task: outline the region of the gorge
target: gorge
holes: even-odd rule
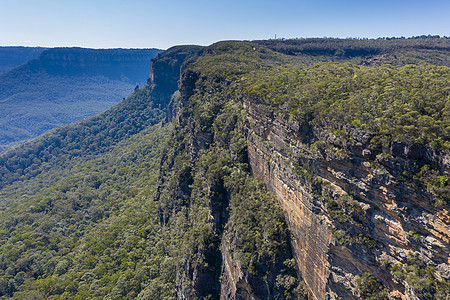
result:
[[[447,299],[450,292],[449,143],[449,42],[445,37],[390,40],[353,40],[321,39],[220,42],[207,47],[177,46],[162,53],[152,60],[148,84],[111,109],[77,123],[58,128],[0,156],[1,192],[0,295],[5,298],[52,297],[90,299],[399,299]]]

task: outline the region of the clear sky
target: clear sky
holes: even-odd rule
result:
[[[444,0],[292,0],[193,0],[189,1],[175,0],[20,0],[0,0],[0,45],[46,46],[50,47],[65,46],[76,46],[94,48],[160,48],[165,49],[175,45],[186,44],[208,45],[221,40],[246,40],[280,38],[323,37],[365,37],[370,38],[400,36],[413,36],[425,34],[450,36],[450,0]]]

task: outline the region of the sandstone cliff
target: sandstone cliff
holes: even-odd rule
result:
[[[223,43],[204,50],[197,62],[184,73],[180,85],[175,120],[185,137],[184,151],[191,164],[187,177],[197,177],[198,161],[204,153],[226,148],[233,158],[233,143],[231,137],[224,138],[221,127],[245,140],[243,160],[230,160],[228,164],[239,163],[248,164],[251,174],[263,182],[268,191],[274,195],[281,207],[290,233],[290,242],[298,278],[304,281],[309,299],[353,299],[373,297],[377,299],[406,299],[445,298],[450,274],[450,223],[446,191],[449,162],[449,153],[426,145],[410,143],[403,139],[379,142],[377,134],[345,123],[328,121],[312,122],[290,115],[287,104],[276,106],[277,94],[270,90],[268,80],[253,84],[248,95],[243,92],[247,74],[258,68],[270,68],[270,64],[264,65],[270,55],[277,63],[285,59],[250,45],[239,46]],[[220,240],[220,249],[215,245],[215,251],[221,252],[220,299],[273,299],[282,266],[273,265],[271,270],[254,276],[236,251],[239,246],[228,239],[228,233],[236,226],[224,212],[233,209],[230,190],[223,186],[219,193],[226,197],[221,213],[214,210],[214,198],[207,198],[210,226]],[[231,59],[227,56],[234,46],[253,59],[250,64],[258,65],[248,72],[242,56]],[[190,270],[190,285],[196,289],[202,277],[195,267]],[[182,198],[193,200],[192,187],[193,180],[183,188],[178,186]],[[442,180],[443,192],[434,190],[431,180]],[[288,84],[282,78],[280,93],[289,95]],[[188,298],[184,288],[181,283],[179,297]],[[222,225],[225,229],[216,230],[219,218]],[[226,114],[230,107],[235,111],[234,115]],[[226,124],[234,119],[233,126]],[[224,179],[231,175],[225,172]]]
[[[450,220],[447,208],[436,208],[432,203],[430,195],[413,187],[399,178],[412,162],[423,159],[438,164],[446,173],[448,169],[448,154],[436,153],[429,149],[414,152],[406,145],[393,144],[390,150],[391,159],[384,159],[380,149],[374,149],[369,146],[370,134],[354,130],[349,132],[354,138],[355,143],[343,145],[336,141],[336,137],[318,128],[301,128],[298,123],[289,121],[261,105],[245,101],[248,147],[250,164],[253,174],[264,181],[268,189],[274,193],[282,206],[292,235],[291,241],[298,267],[309,289],[311,299],[350,299],[358,296],[356,277],[365,272],[373,274],[390,290],[390,298],[419,299],[404,281],[394,277],[390,269],[397,264],[406,263],[409,256],[414,255],[436,270],[439,277],[448,280],[450,275],[450,229]],[[359,209],[363,220],[341,231],[331,215],[330,201],[341,201],[344,196],[351,195]],[[308,134],[321,135],[335,148],[329,153],[314,152],[303,142]],[[298,172],[298,163],[309,166],[308,174]],[[347,154],[343,158],[336,155],[343,148]]]

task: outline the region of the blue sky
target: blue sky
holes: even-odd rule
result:
[[[296,1],[286,0],[236,0],[220,1],[194,0],[188,1],[120,0],[0,0],[0,45],[48,46],[75,46],[95,48],[160,48],[165,49],[175,45],[186,44],[208,45],[220,40],[245,40],[281,38],[322,37],[362,37],[373,38],[387,36],[412,36],[426,34],[450,35],[450,0],[429,0],[425,1],[409,0],[381,0],[377,1],[359,0],[300,0]]]

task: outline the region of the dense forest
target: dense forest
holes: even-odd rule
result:
[[[246,42],[220,42],[207,47],[181,46],[169,49],[152,60],[150,77],[146,85],[109,110],[76,123],[57,128],[0,156],[0,296],[5,299],[318,299],[321,294],[334,299],[396,299],[402,296],[423,299],[446,299],[450,293],[449,269],[448,211],[450,207],[448,166],[450,125],[449,64],[450,44],[447,38],[423,37],[411,39],[348,40],[329,39],[277,40]],[[307,252],[326,239],[327,276],[324,287],[302,268],[301,252]],[[312,220],[327,232],[325,238],[316,231],[313,240],[301,241],[308,235],[293,230],[302,220],[293,220],[290,212],[299,208],[312,214]],[[297,207],[286,207],[288,182],[273,191],[270,184],[279,179],[274,171],[288,174],[304,203],[296,203]],[[400,229],[383,225],[384,215],[392,225],[403,218]],[[362,177],[371,179],[370,185],[363,182]],[[301,248],[305,243],[312,248]]]
[[[344,61],[349,60],[355,63],[369,65],[393,64],[397,65],[414,64],[424,61],[438,65],[448,65],[448,49],[449,37],[430,36],[420,36],[409,38],[350,39],[335,39],[331,38],[325,39],[315,38],[284,40],[281,42],[277,40],[270,40],[258,41],[258,43],[264,45],[273,50],[289,55],[311,55],[317,57],[327,56],[326,60]]]

